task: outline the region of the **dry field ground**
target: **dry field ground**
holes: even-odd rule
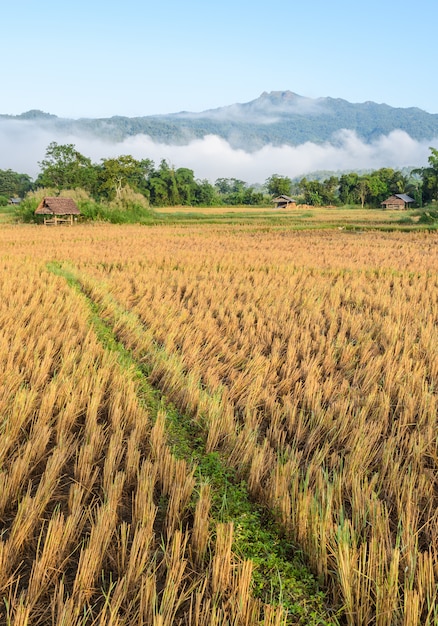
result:
[[[438,234],[287,230],[238,226],[124,226],[87,225],[70,228],[4,225],[0,230],[0,524],[0,624],[216,625],[345,624],[352,626],[431,626],[438,623]],[[252,504],[262,507],[282,538],[300,549],[339,617],[330,617],[297,595],[295,614],[260,596],[251,582],[255,563],[236,552],[236,543],[245,526],[215,515],[215,481],[197,472],[191,445],[199,447],[210,461],[220,457],[237,484],[244,484]],[[154,389],[165,398],[157,406]]]

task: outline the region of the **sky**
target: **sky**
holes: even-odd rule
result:
[[[288,90],[312,98],[329,96],[355,102],[373,101],[397,107],[419,107],[431,113],[438,113],[438,82],[436,78],[436,25],[438,21],[438,3],[427,0],[418,0],[414,3],[403,0],[371,0],[355,2],[344,0],[309,0],[297,2],[292,0],[223,0],[211,3],[204,0],[123,0],[81,0],[63,2],[50,0],[5,2],[1,12],[2,23],[0,76],[3,88],[0,100],[0,113],[16,115],[31,109],[39,109],[62,117],[79,118],[83,117],[138,116],[183,111],[199,111],[255,99],[264,91]],[[7,137],[0,133],[0,168],[4,167],[4,157],[9,146]],[[42,156],[35,153],[35,162]]]

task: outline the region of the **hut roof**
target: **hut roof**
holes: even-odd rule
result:
[[[414,202],[414,199],[409,196],[406,194],[395,194],[396,197],[402,200],[406,203],[409,203]]]
[[[80,215],[80,212],[75,202],[71,198],[51,197],[44,197],[35,211],[35,214],[44,215]]]
[[[381,203],[383,205],[387,204],[396,205],[401,205],[408,204],[415,201],[415,200],[406,194],[394,194]]]
[[[283,194],[273,199],[272,202],[283,202],[281,201],[292,202],[292,203],[296,202],[296,200],[286,195]]]

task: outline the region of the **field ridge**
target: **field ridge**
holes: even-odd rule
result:
[[[130,369],[138,384],[140,402],[149,410],[152,422],[164,414],[168,441],[173,454],[189,463],[195,470],[198,485],[210,484],[212,505],[210,512],[213,522],[233,524],[235,530],[233,548],[239,558],[251,560],[255,566],[253,573],[253,591],[255,596],[272,605],[281,604],[288,612],[287,624],[302,624],[308,626],[334,626],[339,623],[333,609],[329,609],[327,597],[306,565],[303,552],[286,538],[274,518],[265,507],[258,504],[251,498],[244,480],[236,476],[235,470],[227,464],[224,456],[218,450],[206,450],[208,435],[205,431],[206,424],[202,424],[181,413],[165,394],[170,391],[169,387],[161,389],[157,380],[153,386],[148,380],[159,363],[169,359],[164,347],[154,340],[150,332],[133,312],[125,310],[105,289],[103,283],[93,285],[100,290],[101,300],[93,299],[92,280],[68,263],[50,262],[46,265],[50,272],[65,279],[69,285],[84,297],[90,310],[90,323],[104,349],[116,352],[122,369]],[[122,326],[127,326],[137,335],[149,335],[150,352],[135,354],[132,347],[127,347],[123,341]]]

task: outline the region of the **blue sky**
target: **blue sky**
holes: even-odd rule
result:
[[[187,110],[198,111],[257,98],[263,91],[290,90],[307,97],[340,97],[355,103],[370,100],[400,107],[416,106],[438,114],[438,100],[436,26],[438,22],[438,3],[428,0],[418,0],[414,3],[401,0],[370,0],[356,3],[344,0],[270,1],[224,0],[212,3],[198,0],[139,1],[81,0],[66,2],[47,0],[15,0],[2,7],[1,64],[2,96],[0,100],[0,113],[18,114],[31,109],[40,109],[64,117],[106,117],[114,115],[138,116]]]

